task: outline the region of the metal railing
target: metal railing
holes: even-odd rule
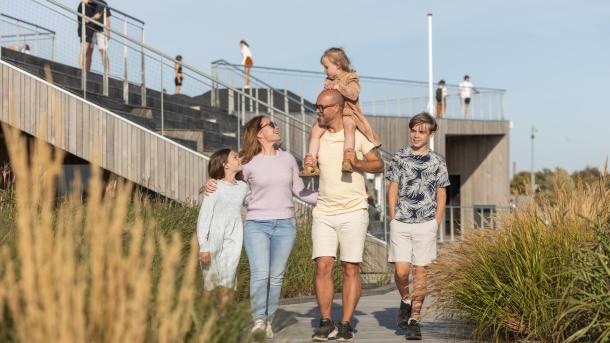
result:
[[[512,207],[502,207],[494,205],[484,205],[464,206],[448,205],[446,208],[444,218],[439,228],[438,237],[438,242],[453,241],[460,237],[467,229],[497,229],[497,216],[500,214],[511,213]]]
[[[210,75],[188,64],[188,56],[181,64],[184,79],[180,94],[167,89],[173,86],[178,67],[175,58],[143,43],[143,35],[134,34],[116,29],[116,24],[105,31],[111,35],[108,39],[109,70],[104,72],[102,63],[93,63],[90,72],[86,72],[86,82],[82,82],[82,69],[79,65],[77,56],[81,45],[76,34],[77,18],[82,18],[82,14],[55,0],[23,0],[0,3],[1,12],[49,27],[54,33],[56,49],[53,75],[57,84],[114,112],[160,133],[166,137],[180,142],[199,152],[205,151],[203,134],[210,136],[217,135],[224,146],[233,143],[239,148],[241,132],[244,124],[249,117],[259,114],[268,114],[281,126],[285,138],[284,147],[298,158],[302,158],[306,147],[307,136],[313,119],[313,106],[305,97],[307,93],[296,88],[300,95],[291,92],[295,87],[274,88],[256,74],[252,75],[253,87],[248,89],[236,85],[235,81],[243,79],[243,72],[239,66],[226,64],[213,70]],[[387,240],[387,230],[385,193],[386,185],[382,174],[366,175],[375,190],[375,208],[383,227],[383,239]],[[43,55],[39,55],[42,59],[37,61],[32,57],[31,65],[22,67],[40,71],[40,65],[48,62]],[[224,114],[218,109],[222,91],[229,112]],[[216,120],[218,115],[229,115],[234,121]],[[384,160],[389,161],[391,154],[381,150]],[[319,73],[311,73],[318,76],[316,92],[322,81]],[[221,69],[231,71],[221,78]],[[27,63],[9,59],[10,63]],[[204,130],[198,124],[205,120]]]
[[[359,76],[361,87],[360,103],[365,114],[375,116],[410,116],[425,111],[429,111],[428,86],[427,82],[390,78],[363,76]],[[504,98],[505,90],[496,88],[476,87],[478,92],[472,95],[468,113],[463,112],[462,102],[459,96],[459,84],[446,84],[448,95],[444,103],[445,107],[443,118],[452,119],[504,120]],[[306,99],[314,99],[321,88],[326,75],[322,72],[282,68],[258,66],[251,66],[250,71],[250,77],[254,80],[266,80],[267,84],[272,84],[278,89],[288,89],[298,93]],[[243,76],[244,69],[242,65],[229,63],[223,60],[212,62],[212,70],[219,79],[224,80],[234,86],[241,85],[243,77],[233,77],[234,69],[239,70]]]
[[[140,37],[126,34],[113,26],[103,31],[109,34],[107,51],[110,63],[106,71],[101,63],[93,63],[89,73],[81,68],[77,56],[82,46],[76,34],[77,20],[83,18],[82,14],[56,0],[24,0],[17,2],[0,2],[0,11],[18,14],[34,22],[52,23],[57,43],[57,63],[52,67],[55,83],[120,115],[127,116],[140,124],[156,131],[169,138],[180,141],[201,152],[205,150],[204,140],[215,135],[223,146],[235,144],[239,150],[243,126],[248,117],[257,113],[270,115],[284,130],[285,141],[283,147],[294,154],[298,159],[302,159],[308,133],[313,116],[303,117],[303,109],[297,115],[293,109],[294,101],[291,95],[290,101],[273,101],[278,90],[272,89],[266,101],[251,89],[237,88],[187,64],[187,57],[181,64],[184,80],[180,94],[166,90],[173,85],[177,67],[175,58],[142,43]],[[212,90],[224,90],[228,99],[236,105],[227,113],[234,118],[233,125],[225,118],[217,120],[222,111],[214,107],[217,100]],[[25,67],[35,71],[41,76],[41,66],[49,61],[31,59],[21,60],[17,57],[2,56],[2,60],[21,65],[28,63]],[[296,149],[295,145],[290,143],[291,136],[298,136],[303,149]],[[311,107],[301,99],[298,104],[300,109]],[[194,123],[198,121],[205,126],[193,129]],[[93,51],[93,60],[97,60],[97,51]],[[97,25],[104,26],[100,21]]]
[[[14,50],[37,55],[41,55],[43,52],[47,54],[47,58],[55,60],[55,32],[49,29],[19,18],[14,17],[0,12],[0,44],[8,47]]]

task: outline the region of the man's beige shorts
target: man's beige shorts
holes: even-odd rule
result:
[[[435,219],[422,223],[405,223],[395,220],[390,221],[390,232],[389,253],[388,262],[392,263],[399,262],[407,262],[417,266],[426,266],[436,259],[437,253],[437,246],[436,246],[438,226]]]
[[[358,263],[362,262],[364,247],[369,220],[369,215],[366,209],[359,210],[342,214],[325,216],[313,216],[312,231],[313,250],[312,259],[323,256],[330,256],[336,258],[338,245],[340,248],[340,260],[347,262]]]

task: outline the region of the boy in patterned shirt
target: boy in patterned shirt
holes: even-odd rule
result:
[[[436,257],[436,248],[437,230],[444,214],[446,198],[446,188],[449,184],[448,173],[444,157],[430,150],[428,146],[430,139],[437,130],[437,123],[429,113],[420,113],[412,118],[409,123],[410,133],[410,147],[403,148],[394,155],[386,173],[386,178],[390,183],[387,196],[389,209],[390,223],[389,262],[395,265],[395,281],[402,298],[397,319],[398,324],[406,333],[406,340],[421,340],[421,333],[419,323],[421,310],[426,293],[426,268]],[[413,291],[409,293],[409,272],[413,270]]]

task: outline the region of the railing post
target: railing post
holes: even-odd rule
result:
[[[235,103],[234,102],[234,93],[232,88],[230,88],[226,91],[228,91],[228,113],[230,114],[234,114]]]
[[[488,99],[489,115],[488,114],[489,119],[493,119],[492,108],[492,99],[491,94],[486,98]]]
[[[273,122],[274,116],[273,106],[274,98],[273,100],[274,95],[272,89],[270,88],[269,87],[267,91],[268,93],[268,111],[271,119]]]
[[[451,207],[450,214],[450,240],[453,241],[454,241],[454,234],[455,230],[454,225],[454,209],[455,208]]]
[[[245,90],[243,89],[241,90],[244,91],[244,93],[242,94],[240,94],[241,100],[241,119],[242,123],[245,123],[245,117],[246,107]]]
[[[252,88],[248,88],[249,102],[249,112],[253,112],[253,105],[252,92]]]
[[[213,62],[212,61],[211,72],[213,78],[210,96],[211,96],[210,102],[211,106],[217,107],[216,101],[217,93],[216,95],[218,86],[216,81],[218,78],[217,68],[217,64]]]
[[[302,95],[300,98],[300,104],[301,118],[302,124],[301,122],[301,127],[302,135],[301,133],[302,143],[301,141],[302,147],[302,158],[304,158],[307,152],[307,148],[306,135],[307,129],[305,123],[306,121],[305,114],[304,99]]]
[[[290,119],[289,104],[288,95],[288,91],[285,87],[284,92],[284,111],[286,114],[286,134],[285,132],[286,140],[286,147],[287,151],[291,151],[291,143],[290,126],[291,124]]]
[[[255,111],[257,116],[261,115],[260,114],[259,109],[259,90],[258,86],[255,90],[255,97],[257,101],[256,100],[255,107]]]
[[[501,93],[499,94],[500,98],[500,115],[502,120],[504,120],[504,93]]]
[[[144,44],[145,34],[144,29],[142,26],[141,33],[141,106],[145,107],[147,104],[146,83],[145,78],[145,61]]]
[[[81,7],[81,15],[80,19],[82,24],[81,25],[81,88],[83,91],[83,98],[86,99],[87,79],[87,67],[86,50],[85,46],[86,42],[86,26],[87,24],[85,20],[85,6],[84,3]]]
[[[20,26],[18,22],[14,25],[16,25],[16,40],[17,50],[19,50],[20,42],[20,29],[19,31]]]
[[[126,39],[124,39],[123,57],[124,63],[124,73],[123,78],[124,76],[123,85],[123,99],[126,104],[130,103],[129,102],[129,91],[128,68],[128,49],[127,45],[128,43]],[[127,25],[127,20],[125,17],[124,24],[124,35],[127,36],[127,31],[128,29]]]
[[[387,95],[385,95],[384,103],[385,109],[384,114],[385,112],[385,116],[387,117],[389,112],[388,109],[388,102]]]
[[[52,36],[52,40],[51,55],[51,59],[54,63],[55,61],[55,33],[53,33]]]
[[[160,103],[161,121],[161,133],[164,137],[164,98],[165,94],[163,82],[163,58],[161,55],[160,60],[160,87],[161,99]]]
[[[401,115],[400,104],[400,100],[399,96],[396,97],[397,111],[397,116],[400,117]]]
[[[34,28],[35,32],[35,37],[34,52],[35,55],[40,56],[39,51],[39,35],[38,28],[36,27]]]
[[[239,108],[236,114],[236,121],[237,125],[236,132],[237,148],[237,152],[241,150],[241,125],[240,121],[241,119]],[[243,96],[239,93],[237,97],[241,97],[242,101],[239,101],[240,99],[238,98],[238,106],[239,106],[241,102],[242,106],[243,109]]]
[[[102,92],[104,96],[108,96],[109,92],[109,67],[110,69],[109,63],[108,50],[107,48],[103,55],[102,63],[103,67],[103,88]],[[102,31],[103,34],[108,34],[106,26],[107,20],[107,7],[104,7],[103,17],[102,18],[102,22],[103,26]]]

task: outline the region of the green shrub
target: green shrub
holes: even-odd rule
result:
[[[524,339],[544,341],[561,341],[562,337],[569,336],[568,332],[556,332],[559,328],[567,330],[574,328],[556,324],[564,310],[560,302],[566,291],[575,284],[579,274],[574,272],[588,268],[578,256],[581,251],[590,245],[595,235],[595,223],[608,220],[608,188],[598,189],[586,187],[580,184],[576,192],[567,192],[559,187],[555,192],[560,195],[553,199],[553,204],[547,203],[514,212],[504,217],[498,218],[499,226],[498,230],[468,230],[463,240],[446,245],[442,250],[437,261],[431,268],[430,291],[436,299],[433,308],[439,315],[472,322],[474,326],[473,338],[482,339],[491,338],[496,341]],[[603,281],[597,288],[603,289]]]
[[[595,244],[591,246],[584,246],[576,256],[580,266],[572,271],[573,284],[568,287],[562,300],[562,312],[556,323],[556,340],[568,342],[594,342],[598,343],[610,341],[610,221],[597,223]]]

